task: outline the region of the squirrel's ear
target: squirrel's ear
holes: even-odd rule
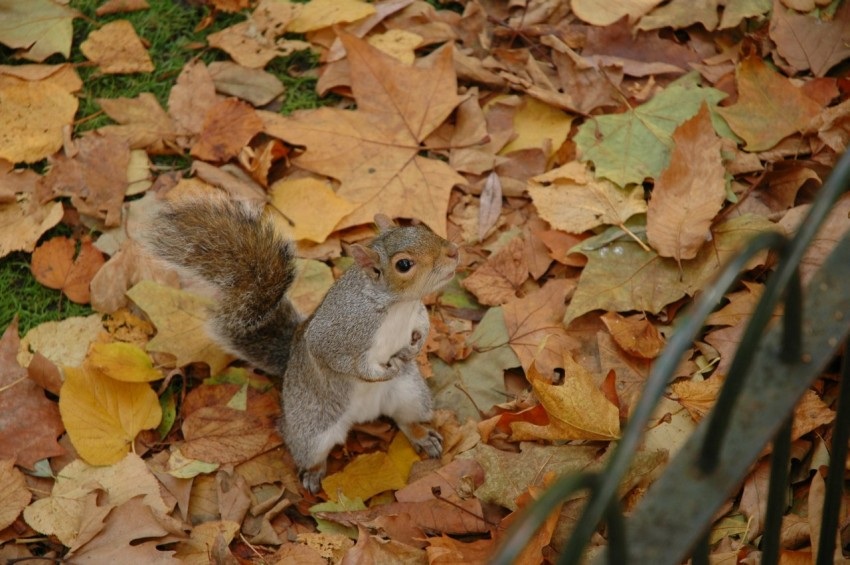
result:
[[[367,274],[376,279],[381,274],[380,267],[380,258],[377,252],[372,249],[360,244],[352,244],[347,246],[347,251],[354,260],[356,264],[364,270]]]
[[[374,222],[378,227],[380,231],[384,231],[397,226],[387,215],[381,214],[376,214],[374,217]]]

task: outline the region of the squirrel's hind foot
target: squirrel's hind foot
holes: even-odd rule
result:
[[[418,452],[424,452],[429,458],[441,458],[443,449],[443,437],[435,430],[427,425],[419,423],[412,423],[408,424],[399,424],[399,428],[407,437],[411,443]]]

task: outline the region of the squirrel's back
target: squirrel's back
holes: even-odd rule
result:
[[[290,243],[276,232],[272,220],[264,215],[262,205],[245,202],[238,202],[222,197],[192,197],[165,204],[154,216],[144,242],[154,255],[180,270],[209,283],[219,290],[220,296],[209,323],[209,331],[223,347],[259,368],[274,374],[282,374],[288,361],[292,336],[301,318],[285,296],[295,277],[294,256]]]

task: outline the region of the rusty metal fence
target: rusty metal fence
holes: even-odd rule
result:
[[[762,543],[762,564],[779,562],[779,534],[784,511],[791,442],[791,420],[796,403],[844,344],[850,331],[850,233],[845,233],[803,291],[798,270],[803,256],[837,199],[850,185],[850,151],[842,156],[792,239],[773,232],[758,235],[723,269],[715,283],[698,298],[654,365],[644,390],[605,468],[600,472],[564,476],[544,493],[509,532],[494,563],[511,564],[557,504],[576,491],[589,490],[588,501],[558,563],[578,564],[593,532],[604,522],[607,527],[608,546],[601,559],[611,564],[677,564],[691,556],[694,564],[709,563],[709,534],[716,511],[734,493],[769,442],[773,445],[766,520]],[[767,248],[779,254],[776,267],[747,326],[714,407],[626,520],[619,507],[618,488],[639,446],[640,439],[681,358],[699,334],[707,317],[738,280],[750,259]],[[821,531],[816,552],[818,565],[833,562],[850,428],[850,363],[844,354],[838,403],[830,454]],[[780,302],[785,305],[781,323],[768,328],[768,323]]]

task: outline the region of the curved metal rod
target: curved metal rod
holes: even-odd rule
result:
[[[762,564],[771,565],[778,563],[780,554],[780,541],[781,525],[786,503],[786,494],[789,471],[793,416],[789,416],[776,436],[773,441],[774,445],[772,455],[764,533],[761,544],[762,552]]]
[[[544,492],[542,496],[531,505],[526,508],[505,534],[505,540],[492,561],[491,565],[510,565],[514,563],[526,546],[528,542],[535,533],[543,524],[551,513],[570,494],[579,490],[595,488],[599,478],[596,473],[583,472],[559,477],[554,484]]]
[[[714,407],[709,416],[706,433],[699,456],[699,468],[706,473],[711,473],[716,467],[719,461],[719,452],[725,438],[731,416],[737,404],[737,399],[741,391],[765,328],[769,322],[785,289],[780,286],[781,280],[775,277],[770,279],[745,329],[729,369],[726,380],[715,402]],[[779,360],[784,363],[799,362],[802,345],[802,296],[799,274],[795,268],[789,282],[786,295],[783,328],[782,350],[779,355]],[[785,260],[786,249],[782,249],[779,261]]]
[[[785,261],[779,264],[771,277],[781,279],[775,284],[778,289],[785,288],[794,276],[805,251],[834,203],[845,189],[842,183],[850,177],[850,150],[840,159],[800,226],[793,240],[785,248],[786,237],[771,232],[759,234],[721,271],[717,279],[692,306],[688,315],[672,337],[656,362],[622,437],[590,498],[561,558],[558,563],[574,563],[579,561],[584,547],[605,513],[610,501],[616,494],[619,483],[624,475],[654,408],[664,391],[681,358],[702,328],[705,319],[731,286],[736,283],[749,260],[758,252],[766,248],[777,249],[786,248]],[[533,514],[535,507],[544,499],[545,495],[527,510]],[[497,562],[507,564],[510,560]],[[506,545],[512,543],[510,537]],[[569,476],[558,482],[566,481]]]
[[[642,394],[601,478],[598,488],[593,491],[581,519],[576,525],[559,563],[577,563],[586,544],[603,515],[610,499],[615,496],[621,480],[627,471],[633,454],[657,404],[679,364],[682,356],[690,347],[703,327],[704,321],[726,293],[739,279],[747,264],[759,253],[767,249],[782,249],[786,244],[788,239],[778,232],[763,232],[754,237],[721,271],[714,284],[708,287],[687,313],[681,326],[677,328],[657,360],[647,380]]]

